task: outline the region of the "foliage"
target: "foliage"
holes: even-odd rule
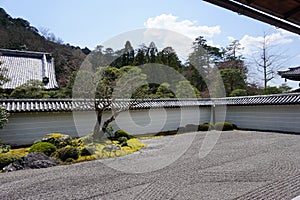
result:
[[[22,157],[28,154],[30,152],[28,152],[30,148],[31,147],[26,147],[22,148],[13,148],[7,153],[11,154],[18,155],[16,156]]]
[[[8,121],[8,117],[9,115],[7,111],[1,106],[0,107],[0,129],[4,128],[4,127],[7,123]]]
[[[200,124],[198,127],[198,131],[206,131],[214,129],[214,125],[210,123],[202,123],[204,124]]]
[[[126,137],[118,137],[118,139],[117,139],[120,145],[123,146],[127,146],[128,144],[127,145],[128,138]]]
[[[0,87],[1,87],[6,83],[10,81],[10,77],[9,79],[7,76],[8,69],[3,67],[1,67],[0,70]],[[0,61],[0,65],[2,64]],[[0,55],[1,57],[1,53]]]
[[[140,98],[145,98],[147,91],[146,75],[142,73],[140,68],[134,67],[126,67],[119,69],[118,68],[109,66],[110,67],[99,67],[97,71],[94,73],[90,71],[84,70],[77,72],[76,80],[74,84],[73,91],[73,98],[93,99],[96,112],[97,116],[97,121],[94,127],[93,135],[96,140],[96,138],[100,139],[103,138],[104,134],[108,134],[107,129],[110,123],[115,120],[119,113],[123,111],[128,109],[136,103],[133,101],[126,107],[114,107],[113,103],[115,99]],[[112,114],[107,120],[102,123],[102,116],[105,111],[112,109]]]
[[[233,91],[237,89],[244,89],[246,86],[245,78],[244,74],[237,69],[222,69],[224,70],[220,70],[221,77],[224,85],[225,87],[226,95],[228,96]]]
[[[155,96],[158,98],[174,98],[175,96],[175,95],[170,88],[170,84],[166,82],[165,82],[161,84],[158,88]]]
[[[227,131],[229,130],[233,130],[236,126],[229,122],[217,122],[215,125],[215,129],[218,130]]]
[[[34,98],[32,99],[39,98],[49,98],[48,92],[44,90],[44,85],[41,81],[37,80],[29,80],[24,84],[15,88],[10,95],[10,97],[19,99],[20,98]]]
[[[2,169],[11,163],[19,159],[20,159],[20,157],[16,155],[7,153],[1,153],[0,156],[0,170]]]
[[[199,92],[196,88],[191,85],[189,81],[179,81],[177,85],[176,86],[176,97],[179,98],[198,98],[199,96]]]
[[[39,152],[43,153],[48,156],[49,156],[54,152],[55,152],[57,148],[56,147],[56,146],[48,142],[39,142],[34,144],[30,147],[29,151],[30,153],[33,152]]]
[[[8,145],[1,144],[1,141],[0,144],[0,153],[6,153],[10,151],[11,147],[12,146]]]
[[[68,147],[68,146],[57,150],[54,154],[53,152],[53,157],[57,158],[63,161],[65,161],[70,158],[75,159],[73,160],[77,160],[79,157],[80,153],[78,149],[74,147]]]
[[[247,96],[247,91],[244,89],[237,89],[233,90],[230,94],[230,97],[245,96]]]
[[[292,89],[292,87],[290,87],[286,84],[285,83],[281,85],[280,84],[279,88],[282,92],[283,93],[287,93],[291,91]]]
[[[96,148],[92,146],[86,146],[80,150],[80,155],[83,156],[89,156],[94,154],[96,150]]]
[[[117,130],[114,134],[114,140],[118,140],[118,138],[123,137],[127,138],[128,140],[134,138],[134,137],[130,135],[127,131],[123,130]]]
[[[267,86],[267,88],[265,89],[263,93],[264,95],[273,94],[281,94],[282,92],[283,91],[279,88],[275,86]]]

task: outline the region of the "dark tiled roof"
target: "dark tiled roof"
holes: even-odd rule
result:
[[[9,112],[34,112],[53,111],[51,112],[60,111],[66,111],[94,110],[94,102],[89,100],[81,100],[75,99],[77,100],[67,99],[0,99],[0,104]],[[181,100],[173,99],[175,100],[169,99],[161,99],[157,100],[117,100],[112,103],[113,108],[129,108],[130,104],[132,109],[137,109],[158,108],[162,107],[169,108],[173,108],[186,106],[190,106],[211,105],[211,101],[209,100],[205,102],[197,99],[191,99]]]
[[[296,67],[287,69],[289,70],[283,71],[278,71],[278,74],[281,75],[282,78],[285,78],[293,80],[300,81],[300,66]]]
[[[285,94],[275,95],[257,96],[241,97],[225,98],[203,99],[166,99],[144,100],[134,100],[134,104],[132,105],[133,100],[116,100],[112,105],[113,107],[118,108],[128,108],[131,104],[131,109],[137,109],[160,108],[162,107],[167,108],[174,108],[190,106],[208,106],[217,105],[240,106],[270,105],[279,105],[300,104],[300,94]],[[75,100],[69,99],[0,99],[0,104],[9,112],[52,112],[80,110],[94,110],[93,104],[94,105],[93,101],[76,99]]]
[[[217,99],[213,99],[214,104],[217,105],[241,106],[245,106],[264,105],[281,105],[296,104],[300,104],[300,93],[296,93],[294,94],[287,94],[269,95],[253,96],[241,97],[223,98]]]
[[[54,61],[51,55],[52,54],[39,52],[20,51],[14,50],[0,49],[0,60],[2,63],[0,66],[2,69],[3,67],[8,69],[7,75],[11,80],[3,85],[3,89],[13,89],[21,85],[26,83],[27,81],[32,79],[37,80],[43,81],[43,78],[48,77],[49,81],[45,86],[46,89],[53,89],[58,87],[55,75]]]

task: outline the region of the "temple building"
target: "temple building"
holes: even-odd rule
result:
[[[42,52],[20,51],[16,50],[0,49],[0,61],[1,63],[0,68],[5,68],[8,70],[6,76],[11,80],[3,85],[3,89],[13,89],[24,84],[30,80],[38,80],[42,81],[45,85],[45,89],[55,89],[59,87],[56,80],[55,71],[54,60],[51,54]]]
[[[295,81],[300,81],[300,66],[296,67],[290,68],[288,70],[284,71],[278,71],[279,75],[283,78]]]
[[[296,67],[294,67],[287,69],[289,70],[283,71],[278,71],[278,73],[283,79],[284,77],[286,81],[287,80],[298,81],[300,82],[300,66]],[[296,90],[294,91],[300,91],[300,88]],[[299,87],[300,87],[300,83],[299,83]]]

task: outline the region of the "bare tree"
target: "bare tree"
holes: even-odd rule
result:
[[[50,32],[50,29],[45,27],[40,27],[39,29],[39,33],[47,40],[60,44],[62,44],[65,42],[61,39],[63,38],[57,37],[56,37],[54,33]]]
[[[259,72],[263,73],[264,90],[265,89],[266,89],[268,85],[268,82],[275,78],[278,74],[277,71],[281,69],[286,60],[282,51],[277,51],[279,50],[278,46],[274,41],[270,40],[270,37],[265,33],[264,32],[263,39],[260,43],[258,48],[258,52],[254,58],[254,62],[256,65]]]

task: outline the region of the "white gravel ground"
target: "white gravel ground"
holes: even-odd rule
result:
[[[199,158],[199,151],[206,133],[192,133],[147,140],[142,141],[149,145],[140,151],[130,155],[118,158],[101,161],[92,161],[66,166],[60,166],[44,169],[19,171],[11,173],[0,174],[0,199],[136,199],[292,199],[300,194],[300,135],[246,131],[231,131],[222,133],[217,143],[209,154],[203,158]]]

